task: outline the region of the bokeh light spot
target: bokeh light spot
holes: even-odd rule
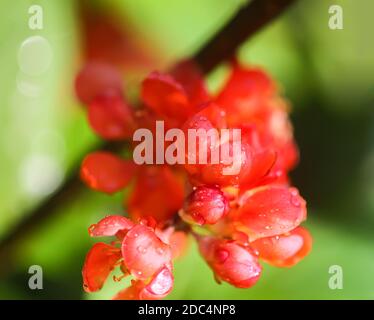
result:
[[[28,75],[33,76],[37,76],[42,74],[48,70],[52,61],[53,55],[52,49],[50,44],[47,39],[41,36],[31,36],[24,41],[21,45],[18,54],[18,60],[19,66],[22,72]]]

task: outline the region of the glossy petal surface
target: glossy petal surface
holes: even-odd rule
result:
[[[96,243],[87,254],[85,262],[83,268],[82,272],[83,278],[83,287],[86,292],[93,292],[101,289],[105,281],[110,273],[114,268],[116,263],[121,257],[121,251],[113,246],[108,245],[104,243]]]
[[[98,95],[88,106],[88,118],[91,126],[99,136],[105,139],[112,140],[124,139],[131,137],[135,126],[132,116],[131,107],[127,104],[122,96],[115,92],[109,92],[109,93]]]
[[[255,190],[251,190],[241,198],[242,205],[235,219],[238,223],[239,228],[243,228],[243,231],[247,231],[252,239],[280,235],[288,232],[297,227],[300,223],[306,219],[306,202],[299,194],[297,189],[279,186],[266,186]]]
[[[305,228],[299,227],[283,235],[264,238],[259,239],[251,243],[252,248],[258,251],[260,258],[273,265],[280,267],[289,267],[294,265],[302,259],[311,251],[312,245],[312,238],[309,232]]]
[[[122,244],[122,255],[126,266],[135,278],[141,280],[145,280],[154,275],[159,270],[166,265],[170,263],[171,255],[170,247],[159,239],[156,235],[155,232],[148,227],[140,225],[137,225],[128,232],[124,238]]]
[[[134,227],[134,223],[130,220],[122,216],[111,215],[106,217],[101,220],[96,224],[91,225],[89,229],[89,233],[91,237],[92,237],[115,236],[118,232],[128,230]]]
[[[122,92],[122,78],[120,74],[117,69],[109,65],[104,63],[94,62],[90,62],[84,66],[76,78],[75,85],[76,93],[79,99],[82,103],[87,104],[91,103],[95,97],[108,91]]]
[[[95,190],[111,194],[121,190],[129,184],[136,170],[135,164],[129,160],[124,160],[108,152],[95,152],[88,155],[84,160],[81,167],[81,172],[80,172],[82,180],[90,187]]]

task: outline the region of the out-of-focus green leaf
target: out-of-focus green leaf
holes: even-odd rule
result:
[[[296,4],[294,14],[289,18],[290,32],[298,39],[299,47],[304,53],[304,60],[306,64],[316,69],[316,79],[319,83],[325,99],[330,103],[326,104],[336,112],[345,112],[349,113],[362,111],[367,105],[373,101],[374,71],[374,42],[369,40],[373,25],[372,12],[374,12],[374,2],[370,0],[355,1],[345,0],[340,0],[333,3],[326,1],[300,1]],[[333,14],[328,13],[331,5],[340,5],[343,11],[343,30],[331,30],[328,25],[329,19]]]
[[[154,39],[161,49],[163,57],[163,61],[172,61],[191,55],[239,9],[239,7],[247,2],[246,0],[207,0],[203,1],[197,0],[160,0],[156,1],[150,0],[140,0],[136,1],[128,0],[110,0],[111,4],[121,9],[132,24],[136,28],[150,39]]]
[[[298,100],[303,96],[308,88],[309,83],[306,80],[300,87],[300,78],[303,78],[305,69],[302,66],[302,58],[289,31],[287,24],[287,19],[280,19],[265,28],[248,41],[243,44],[239,51],[239,57],[242,62],[248,65],[253,65],[262,67],[266,66],[266,70],[276,79],[280,88],[291,101]],[[300,107],[296,104],[295,108]]]
[[[32,15],[27,11],[36,2],[21,0],[2,3],[3,10],[0,11],[0,67],[2,71],[0,77],[0,209],[0,236],[21,218],[26,212],[59,186],[72,165],[77,162],[77,158],[95,138],[86,124],[82,111],[77,105],[74,97],[72,84],[76,67],[77,47],[77,25],[74,19],[74,1],[37,1],[43,10],[43,30],[34,30],[29,28],[29,19]],[[40,56],[40,50],[35,53],[35,41],[40,39],[47,43],[44,53],[50,58],[50,63],[40,75],[27,73],[27,65],[30,69],[37,64],[44,64]],[[25,50],[25,41],[33,41],[34,45]]]

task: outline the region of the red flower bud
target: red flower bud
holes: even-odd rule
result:
[[[225,281],[239,288],[248,288],[254,285],[258,281],[262,269],[258,262],[257,257],[251,252],[250,248],[241,245],[233,241],[221,239],[217,239],[212,237],[205,237],[199,240],[199,247],[201,253],[219,280]]]
[[[214,224],[227,214],[229,207],[228,202],[224,195],[220,189],[215,187],[210,187],[202,186],[196,188],[189,196],[186,200],[182,211],[181,212],[181,216],[188,222],[196,223],[200,225],[209,224]]]

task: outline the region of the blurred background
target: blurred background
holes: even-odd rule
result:
[[[85,255],[93,241],[88,237],[87,227],[108,213],[122,213],[121,195],[109,196],[76,186],[58,206],[35,216],[35,210],[58,190],[74,173],[84,155],[102,143],[88,128],[84,110],[75,97],[73,88],[74,76],[87,59],[104,57],[122,67],[128,94],[136,99],[139,79],[153,69],[164,69],[181,59],[191,56],[225,25],[246,2],[242,0],[120,0],[84,1],[2,0],[0,14],[0,299],[108,299],[127,282],[114,283],[110,280],[100,293],[87,295],[82,290],[81,269]],[[193,244],[186,255],[176,263],[174,292],[167,299],[374,299],[374,174],[374,44],[372,40],[374,4],[372,0],[300,0],[281,17],[259,32],[239,49],[238,56],[242,62],[263,66],[276,78],[293,107],[292,115],[296,138],[301,151],[301,161],[291,178],[309,204],[307,225],[314,238],[313,252],[291,270],[265,266],[262,277],[256,286],[246,290],[216,284],[210,271],[198,254]],[[333,3],[343,7],[344,30],[332,30],[328,28],[329,8]],[[30,265],[40,265],[43,269],[43,290],[30,290],[28,285]],[[340,265],[343,271],[343,290],[329,289],[329,267]],[[218,88],[228,69],[223,64],[206,77],[212,92]],[[33,29],[29,11],[32,4],[43,7],[43,29]],[[112,45],[110,52],[102,49]]]

